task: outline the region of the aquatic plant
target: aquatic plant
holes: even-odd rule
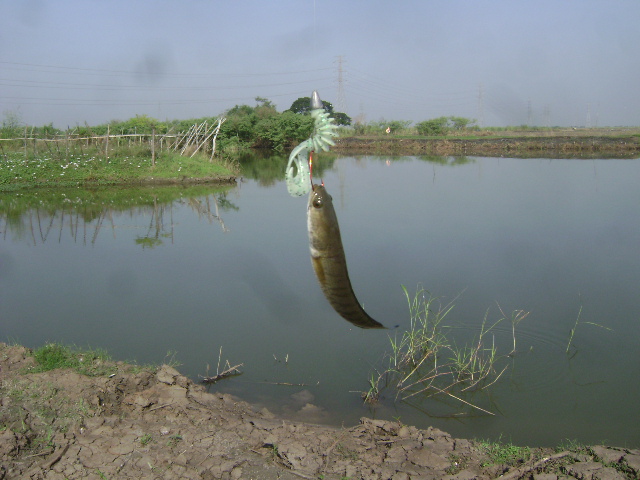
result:
[[[377,376],[371,375],[368,392],[363,392],[363,399],[377,398],[384,387],[395,389],[396,399],[405,400],[443,395],[487,414],[494,414],[465,399],[465,395],[488,388],[502,376],[508,366],[498,368],[498,361],[515,352],[515,327],[530,313],[517,309],[510,316],[513,338],[513,351],[507,355],[498,355],[493,332],[499,324],[506,320],[507,316],[499,309],[503,316],[492,322],[488,322],[488,312],[484,315],[479,332],[473,341],[459,346],[451,336],[451,326],[445,325],[444,320],[454,307],[453,302],[443,305],[420,286],[412,297],[406,288],[402,286],[409,307],[410,327],[400,335],[389,336],[391,351],[385,355],[387,366]]]
[[[578,312],[575,324],[570,330],[569,339],[564,353],[569,354],[569,353],[573,340],[575,334],[578,326],[580,323],[587,324],[595,326],[602,328],[606,330],[612,331],[612,329],[594,322],[581,322],[580,319],[582,312],[583,307],[581,305]]]

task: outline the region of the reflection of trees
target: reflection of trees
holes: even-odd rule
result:
[[[450,166],[454,166],[465,165],[471,163],[475,163],[475,159],[470,157],[462,156],[435,156],[430,155],[426,156],[420,156],[416,158],[430,163],[434,163],[439,165]]]
[[[471,163],[475,163],[476,159],[464,156],[446,156],[432,155],[410,156],[397,156],[383,155],[379,156],[371,155],[366,155],[368,156],[354,157],[355,159],[363,158],[370,162],[371,160],[385,162],[403,162],[412,161],[416,159],[430,163],[447,166],[454,166],[463,165]]]
[[[252,153],[244,155],[239,158],[239,162],[242,168],[243,177],[254,179],[262,186],[269,186],[284,180],[285,170],[288,160],[288,155],[280,155],[266,154],[252,152]],[[322,154],[314,156],[313,172],[315,177],[320,178],[325,170],[332,168],[335,156],[328,154]]]
[[[36,209],[28,210],[18,217],[13,216],[9,217],[0,216],[0,225],[4,222],[2,229],[4,241],[9,231],[15,239],[26,239],[35,246],[46,242],[53,235],[60,243],[64,231],[68,228],[70,236],[76,243],[80,238],[84,244],[94,243],[107,218],[111,223],[111,228],[115,229],[111,209],[105,209],[94,221],[85,219],[78,211],[74,211],[71,206],[64,209],[57,210],[52,213],[43,209]]]
[[[146,235],[137,237],[135,241],[137,245],[141,245],[143,248],[152,248],[163,244],[162,238],[171,238],[171,243],[173,243],[173,203],[170,203],[168,208],[170,217],[169,221],[166,225],[164,220],[165,206],[158,203],[156,198],[151,211],[150,222]],[[166,227],[168,231],[164,231]]]
[[[226,197],[226,193],[223,193],[217,196],[208,196],[203,199],[199,198],[190,198],[187,203],[193,210],[197,212],[200,218],[206,218],[211,225],[214,221],[218,222],[221,226],[223,232],[227,232],[229,231],[220,215],[220,209],[238,211],[239,207],[230,202]],[[212,210],[211,200],[214,205]]]
[[[94,196],[90,199],[57,194],[50,198],[50,202],[39,192],[22,195],[22,202],[17,202],[10,198],[0,196],[0,237],[5,241],[9,233],[14,240],[24,240],[33,245],[44,244],[47,240],[56,239],[60,243],[64,235],[68,235],[73,241],[84,245],[95,244],[101,231],[105,229],[110,230],[115,239],[118,230],[129,229],[137,229],[143,232],[135,238],[135,243],[145,248],[152,248],[161,245],[168,237],[173,244],[174,232],[174,204],[185,204],[198,214],[198,218],[204,218],[212,224],[214,220],[219,224],[224,232],[229,231],[222,217],[222,211],[239,209],[227,197],[227,189],[194,189],[194,196],[188,195],[188,190],[172,188],[173,190],[152,189],[148,190],[130,190],[126,196],[121,190],[115,190],[112,196]],[[150,220],[141,224],[135,224],[146,217]]]

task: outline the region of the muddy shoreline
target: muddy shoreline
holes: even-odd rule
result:
[[[427,155],[450,156],[480,156],[526,158],[640,158],[640,137],[633,135],[619,136],[615,135],[586,136],[562,134],[564,135],[534,136],[510,136],[475,138],[448,138],[438,139],[388,137],[347,137],[338,139],[332,151],[336,153],[354,155],[368,154],[383,155]]]
[[[33,374],[35,362],[30,350],[21,346],[0,344],[0,479],[262,479],[457,479],[523,479],[594,478],[611,480],[640,478],[640,451],[606,446],[587,446],[561,451],[552,448],[518,449],[514,455],[495,458],[485,445],[472,440],[454,438],[435,428],[420,429],[400,423],[362,418],[358,425],[339,428],[278,419],[266,409],[260,410],[228,394],[210,393],[166,364],[156,369],[138,367],[121,362],[99,365],[111,373],[89,376],[65,368]]]

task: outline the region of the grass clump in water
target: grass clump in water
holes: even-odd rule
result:
[[[363,393],[364,401],[375,404],[383,387],[388,386],[396,390],[396,398],[404,401],[422,399],[437,395],[445,396],[454,401],[488,414],[494,414],[462,398],[494,385],[506,370],[507,366],[498,369],[498,361],[515,352],[515,326],[529,314],[519,309],[511,315],[513,337],[513,351],[506,355],[499,355],[493,334],[498,324],[507,319],[503,312],[503,317],[490,324],[486,314],[483,319],[479,333],[471,343],[458,346],[450,336],[450,327],[444,324],[444,320],[454,307],[453,302],[443,306],[420,286],[413,298],[403,285],[404,292],[408,302],[410,315],[410,328],[398,336],[390,337],[391,353],[386,355],[387,365],[376,377],[372,376],[369,380],[369,391]]]
[[[64,369],[69,368],[83,375],[94,376],[106,375],[117,372],[117,367],[109,360],[111,360],[107,353],[100,349],[92,350],[81,350],[74,347],[70,347],[55,343],[49,343],[33,351],[33,356],[37,364],[36,366],[30,369],[30,373],[43,372],[56,369]]]

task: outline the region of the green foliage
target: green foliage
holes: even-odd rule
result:
[[[404,286],[402,286],[409,305],[410,327],[398,338],[397,334],[389,338],[392,350],[386,357],[388,365],[382,373],[370,378],[368,392],[363,393],[364,399],[378,394],[380,384],[384,382],[397,390],[396,396],[405,401],[415,397],[428,398],[437,395],[444,395],[455,401],[488,414],[492,413],[462,398],[492,386],[504,373],[506,366],[500,371],[495,368],[499,359],[492,335],[488,335],[506,318],[501,318],[488,326],[486,315],[482,322],[479,334],[471,343],[458,347],[449,334],[450,327],[444,324],[444,320],[453,308],[452,302],[443,307],[421,287],[412,298]]]
[[[332,104],[328,101],[322,100],[324,110],[328,113],[331,118],[334,118],[336,124],[346,126],[351,125],[352,120],[346,113],[340,112],[335,112]],[[311,111],[311,101],[310,97],[300,97],[294,101],[288,111],[298,114],[309,115]]]
[[[81,374],[92,376],[104,375],[112,373],[116,370],[115,366],[108,363],[110,359],[104,350],[81,350],[74,348],[65,346],[55,343],[49,343],[33,352],[33,357],[38,365],[29,371],[34,372],[42,372],[62,368],[70,368]]]
[[[416,125],[417,132],[421,135],[433,136],[442,135],[446,134],[448,130],[447,126],[448,122],[448,117],[439,117],[437,118],[421,122]]]
[[[462,117],[449,116],[449,122],[451,126],[454,130],[463,130],[469,128],[475,121],[475,120]]]
[[[516,466],[526,462],[531,458],[532,454],[530,447],[519,447],[509,443],[503,443],[499,441],[495,442],[485,441],[479,441],[479,447],[486,457],[486,460],[481,464],[483,467],[493,465],[497,465]]]
[[[298,115],[290,111],[286,111],[276,116],[273,116],[262,119],[255,125],[255,146],[273,149],[277,151],[281,151],[286,147],[304,140],[311,135],[313,128],[313,120],[310,116]]]
[[[126,146],[112,149],[105,159],[103,147],[83,147],[76,142],[67,152],[64,148],[58,150],[48,149],[37,156],[29,150],[26,157],[22,149],[6,153],[0,163],[0,190],[37,186],[106,185],[127,182],[140,182],[150,178],[199,178],[219,176],[234,176],[237,172],[237,166],[220,160],[211,163],[208,155],[197,154],[192,157],[181,156],[178,152],[164,150],[156,154],[156,164],[152,164],[149,144]]]
[[[382,120],[378,121],[373,121],[366,124],[364,123],[356,123],[354,126],[355,133],[359,135],[387,135],[387,129],[389,129],[390,133],[395,135],[407,133],[412,123],[411,121],[403,120],[394,120],[390,121],[386,120]]]
[[[352,119],[345,113],[339,112],[335,112],[331,117],[335,119],[335,123],[338,125],[347,126],[351,125],[352,121]]]
[[[235,138],[236,145],[251,145],[253,138],[254,128],[258,120],[258,118],[255,112],[255,108],[247,105],[236,105],[225,113],[226,120],[221,128],[219,138],[222,144],[225,145],[225,140]]]
[[[461,131],[470,128],[475,122],[475,120],[462,117],[449,116],[451,117],[440,117],[433,119],[424,121],[416,124],[416,130],[419,135],[434,136],[446,135],[448,133],[452,131]]]
[[[311,110],[311,97],[300,97],[294,101],[288,111],[299,114],[310,114]],[[331,117],[334,112],[334,109],[332,104],[328,101],[322,100],[324,110],[330,114]]]
[[[13,138],[17,137],[21,134],[22,122],[20,114],[16,111],[5,110],[3,113],[4,119],[3,117],[2,125],[0,129],[0,138]]]

